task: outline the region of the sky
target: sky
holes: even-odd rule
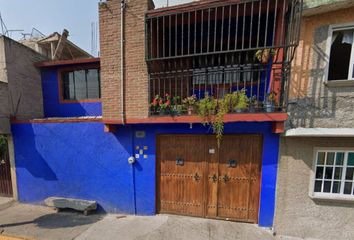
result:
[[[69,32],[69,39],[77,45],[90,53],[91,53],[91,23],[98,23],[98,4],[99,0],[0,0],[0,13],[8,30],[23,30],[23,32],[11,32],[11,38],[18,40],[22,38],[22,33],[30,33],[34,27],[43,33],[43,34],[48,35],[54,32],[62,32],[65,27]],[[192,1],[190,0],[169,0],[169,6],[174,5]],[[155,7],[161,7],[166,6],[167,0],[155,0]]]

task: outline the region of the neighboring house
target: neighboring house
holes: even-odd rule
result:
[[[300,44],[294,59],[292,79],[290,89],[288,130],[281,139],[277,194],[277,205],[275,227],[276,234],[296,236],[306,238],[333,239],[353,239],[354,233],[354,183],[354,114],[353,110],[354,98],[354,1],[331,1],[307,1],[305,5],[300,37]]]
[[[8,135],[10,155],[2,153],[0,161],[0,196],[4,196],[17,198],[16,183],[16,179],[14,169],[13,149],[10,125],[10,119],[14,118],[22,120],[36,118],[43,118],[42,92],[40,71],[33,65],[46,59],[33,50],[13,40],[4,36],[0,36],[0,123],[0,135]]]
[[[101,50],[100,71],[96,70],[99,61],[81,61],[45,62],[41,63],[45,118],[26,121],[13,121],[12,130],[14,138],[19,198],[21,202],[44,204],[43,200],[50,196],[72,197],[96,200],[104,211],[140,214],[170,213],[249,222],[269,227],[273,226],[280,134],[284,131],[291,61],[298,43],[302,5],[299,0],[283,1],[272,0],[260,1],[199,1],[167,8],[154,9],[154,4],[148,0],[137,0],[125,2],[110,0],[99,4]],[[206,115],[215,113],[216,98],[220,108],[225,105],[214,130],[224,130],[219,146],[211,126],[203,126],[201,117],[195,113],[192,102],[207,103]],[[238,105],[221,99],[237,95],[239,99],[252,99],[251,104],[237,100]],[[181,101],[189,97],[191,107]]]
[[[85,51],[77,46],[68,39],[69,33],[65,28],[62,34],[55,32],[47,36],[42,36],[38,34],[27,39],[21,40],[19,42],[27,46],[40,53],[47,58],[53,60],[64,60],[89,58],[93,58],[90,54]]]
[[[11,121],[25,121],[31,119],[40,119],[44,117],[51,117],[54,112],[60,112],[60,108],[59,99],[53,99],[53,92],[59,89],[59,85],[49,87],[48,84],[56,79],[57,75],[54,75],[53,67],[49,66],[42,66],[46,68],[42,72],[42,78],[40,69],[35,65],[48,59],[46,55],[38,48],[32,49],[16,41],[4,36],[0,36],[0,133],[3,145],[5,140],[9,143],[5,153],[4,147],[1,147],[0,160],[0,196],[18,198],[15,168],[15,163],[11,125]],[[62,114],[71,116],[79,115],[85,112],[84,107],[80,106],[75,108],[66,108],[67,112]],[[88,114],[96,114],[100,115],[100,106],[91,107],[87,110]],[[69,51],[75,52],[74,49],[81,54],[74,55],[81,58],[85,56],[91,56],[76,47]],[[92,63],[97,67],[99,63],[98,59],[85,59],[78,61]],[[59,49],[55,58],[64,59],[68,58],[66,54],[66,50],[59,54]],[[68,49],[69,40],[62,43],[64,49]],[[62,61],[58,61],[50,64],[64,65]],[[78,60],[69,60],[76,65]],[[51,105],[51,110],[47,111],[47,105]],[[70,112],[70,109],[75,110],[75,113]],[[90,86],[91,89],[96,86]],[[100,74],[97,71],[96,75]],[[82,85],[77,86],[82,88]],[[43,95],[43,88],[45,90]]]

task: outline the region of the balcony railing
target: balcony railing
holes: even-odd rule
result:
[[[146,57],[149,73],[149,98],[151,105],[151,115],[157,115],[170,114],[175,115],[188,114],[188,100],[194,98],[197,103],[207,97],[221,104],[223,98],[232,99],[228,112],[270,112],[285,111],[287,106],[287,97],[291,62],[299,40],[300,22],[302,6],[302,0],[225,0],[223,1],[201,1],[174,8],[159,9],[148,12],[146,16]]]

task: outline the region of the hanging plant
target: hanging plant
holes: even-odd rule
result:
[[[255,54],[256,59],[261,63],[263,64],[267,64],[269,61],[270,57],[275,55],[275,51],[274,49],[270,49],[266,48],[267,49],[262,49],[258,50]]]
[[[211,125],[213,132],[216,136],[217,143],[219,148],[221,142],[224,130],[224,115],[229,112],[230,106],[230,99],[222,99],[216,100],[215,98],[211,97],[207,94],[204,99],[201,99],[198,103],[198,113],[202,120],[203,125]]]

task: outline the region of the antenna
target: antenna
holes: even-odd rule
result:
[[[98,52],[97,54],[98,44],[98,27],[97,22],[92,22],[91,25],[91,53],[93,56],[97,56]]]
[[[6,36],[7,37],[11,37],[11,33],[14,32],[21,32],[24,30],[8,30],[1,15],[1,12],[0,14],[0,25],[1,31],[0,35]]]

